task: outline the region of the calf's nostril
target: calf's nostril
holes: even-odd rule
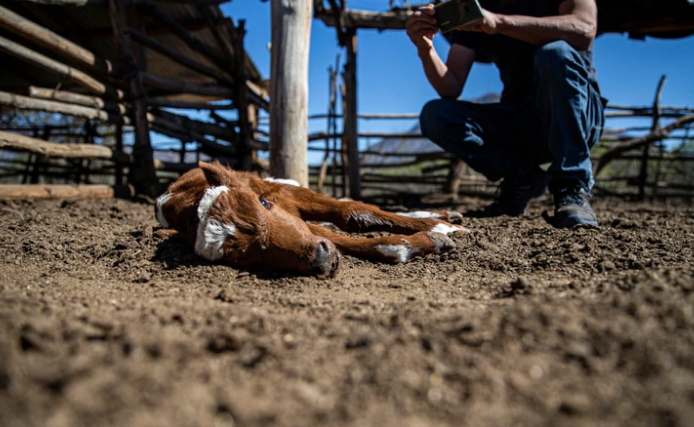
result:
[[[322,258],[324,257],[330,253],[330,249],[327,243],[323,241],[320,241],[316,249],[316,253],[315,255],[318,260],[318,258]]]

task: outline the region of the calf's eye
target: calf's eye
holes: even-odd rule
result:
[[[266,200],[261,198],[260,201],[263,206],[264,207],[269,210],[270,209],[270,205]]]

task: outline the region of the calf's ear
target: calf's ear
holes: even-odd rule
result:
[[[206,179],[209,184],[213,186],[227,185],[230,184],[230,171],[226,168],[216,161],[212,163],[208,163],[200,161],[199,166],[203,172]]]

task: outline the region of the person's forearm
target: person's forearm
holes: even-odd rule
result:
[[[593,23],[570,15],[544,17],[540,18],[516,15],[498,15],[497,29],[498,33],[524,41],[534,45],[540,46],[555,41],[561,40],[565,41],[578,50],[585,50],[590,47],[595,37],[596,29]]]
[[[431,85],[442,98],[451,98],[455,99],[459,97],[463,88],[464,82],[460,82],[456,76],[451,73],[448,67],[442,60],[434,48],[422,49],[418,52],[427,78]]]

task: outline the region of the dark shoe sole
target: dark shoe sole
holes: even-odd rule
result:
[[[567,228],[572,227],[578,225],[587,225],[597,227],[599,225],[597,221],[588,221],[581,218],[577,216],[569,216],[559,221],[555,221],[553,226],[560,228]]]

